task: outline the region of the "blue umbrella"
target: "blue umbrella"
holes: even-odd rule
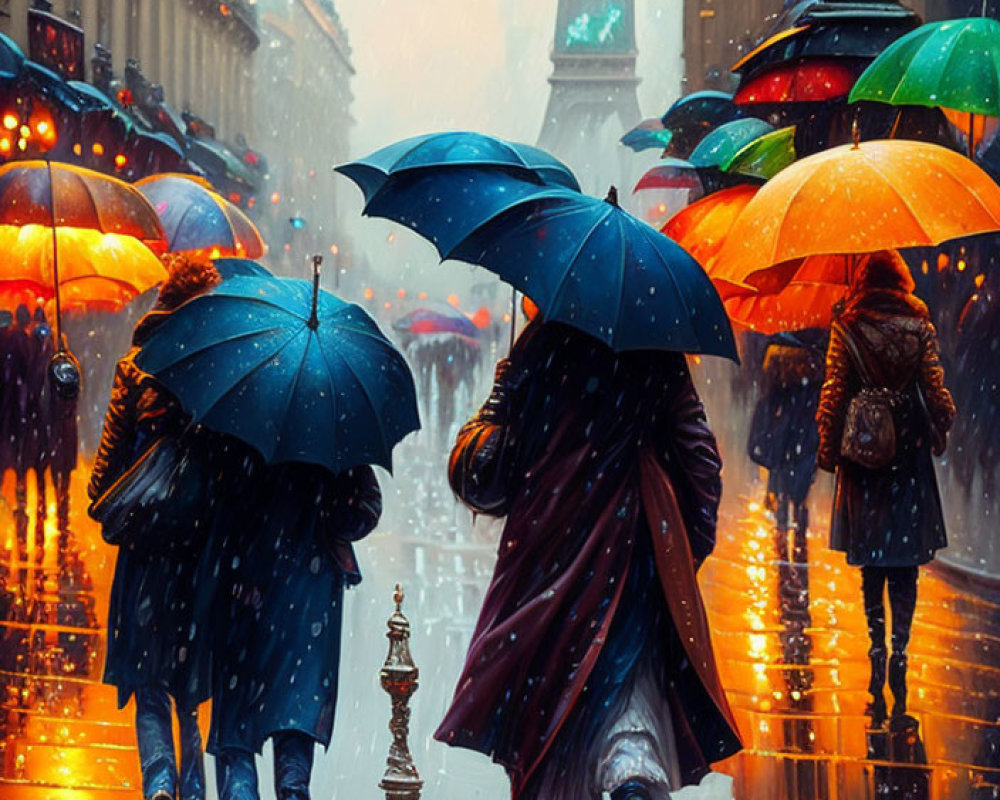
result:
[[[737,357],[730,325],[719,296],[701,266],[678,245],[618,207],[615,196],[607,202],[559,187],[541,186],[490,171],[465,168],[398,176],[369,204],[365,213],[398,221],[431,241],[441,256],[484,266],[532,298],[547,320],[566,322],[620,350],[659,349]]]
[[[137,357],[137,363],[175,394],[194,421],[244,441],[259,451],[268,463],[300,462],[321,465],[335,473],[360,464],[376,464],[391,470],[392,448],[419,425],[414,382],[404,359],[361,308],[318,289],[318,270],[314,282],[281,278],[234,277],[180,307],[158,328]]]
[[[493,137],[471,132],[446,132],[418,136],[395,143],[379,150],[364,158],[336,167],[337,171],[351,179],[361,188],[367,204],[372,202],[391,177],[414,171],[437,170],[442,167],[456,168],[469,167],[491,167],[509,171],[531,181],[562,186],[580,192],[580,187],[571,170],[560,161],[544,151],[528,145],[509,142]]]
[[[8,36],[4,34],[0,34],[0,77],[7,78],[11,78],[17,75],[26,59],[25,55],[18,44]]]
[[[255,261],[241,258],[219,258],[213,260],[213,264],[224,280],[228,280],[237,277],[274,277],[273,273]]]
[[[673,136],[672,132],[664,128],[660,118],[653,118],[645,120],[625,133],[620,139],[620,143],[636,152],[652,149],[662,150],[668,146]]]

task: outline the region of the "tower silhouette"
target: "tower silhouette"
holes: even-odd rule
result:
[[[635,74],[636,57],[634,0],[559,0],[552,54],[554,69],[549,79],[551,91],[538,145],[574,163],[580,163],[603,125],[612,117],[617,117],[616,137],[640,120],[641,116],[636,91],[640,79]]]

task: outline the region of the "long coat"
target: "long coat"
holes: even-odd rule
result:
[[[203,566],[213,577],[200,581],[199,609],[213,609],[198,617],[212,620],[212,719],[208,750],[215,754],[226,747],[260,753],[265,740],[279,731],[299,731],[328,747],[332,731],[337,695],[344,588],[362,580],[351,543],[370,533],[381,515],[381,493],[372,468],[358,467],[335,476],[313,465],[289,464],[265,468],[251,464],[241,479],[242,486],[228,512],[223,502],[219,514],[233,514],[232,525],[217,528],[218,539],[209,546]]]
[[[943,439],[957,414],[951,395],[945,387],[935,330],[923,303],[913,295],[891,290],[872,290],[852,301],[839,318],[870,364],[877,365],[884,387],[899,392],[901,400],[894,409],[897,447],[895,458],[885,467],[874,471],[838,457],[848,405],[863,383],[838,326],[833,326],[817,420],[820,436],[819,467],[837,473],[830,543],[832,549],[846,552],[848,563],[860,566],[902,567],[924,564],[947,544],[940,498],[931,453],[934,432]]]
[[[194,580],[207,520],[193,520],[189,540],[163,540],[152,527],[143,539],[119,544],[108,612],[108,640],[104,682],[118,687],[119,705],[123,706],[137,687],[165,688],[182,707],[192,707],[205,699],[210,688],[206,662],[197,662],[191,658],[197,626],[193,626]],[[178,432],[187,424],[173,397],[150,376],[136,367],[135,358],[144,343],[169,313],[152,310],[137,324],[131,349],[118,363],[104,426],[88,489],[91,500],[100,497],[161,435]],[[213,447],[206,432],[203,439],[189,439],[189,457],[207,459]]]
[[[28,413],[29,372],[31,361],[32,342],[29,329],[30,317],[26,308],[20,307],[17,314],[16,323],[5,327],[0,338],[2,345],[2,368],[0,374],[2,381],[2,394],[0,398],[0,465],[4,469],[14,469],[22,473],[23,441],[27,425]]]
[[[588,685],[607,648],[607,637],[619,612],[627,575],[642,557],[659,579],[651,602],[663,610],[664,627],[641,632],[646,645],[675,643],[679,655],[662,674],[661,691],[670,698],[684,783],[699,781],[711,763],[740,749],[736,728],[717,673],[707,623],[695,576],[696,566],[712,551],[721,486],[719,455],[682,355],[663,353],[631,353],[618,356],[599,342],[562,324],[534,322],[520,337],[507,367],[502,361],[493,395],[460,433],[449,464],[452,487],[466,503],[481,513],[507,517],[495,569],[452,704],[434,737],[443,742],[485,753],[508,769],[514,798],[523,792],[565,730],[578,730],[602,716],[603,687]]]
[[[769,337],[763,360],[763,385],[753,418],[748,448],[751,459],[769,470],[769,490],[778,495],[788,496],[795,504],[804,503],[814,479],[819,438],[815,418],[824,372],[824,358],[827,339],[826,332],[815,328],[792,333],[783,333]]]

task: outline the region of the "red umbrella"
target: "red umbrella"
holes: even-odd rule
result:
[[[744,84],[735,95],[734,102],[738,105],[820,102],[847,96],[857,77],[850,67],[839,61],[827,59],[818,59],[789,64],[784,64],[764,72]]]

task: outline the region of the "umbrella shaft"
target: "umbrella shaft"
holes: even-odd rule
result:
[[[55,319],[54,332],[57,351],[62,352],[61,306],[59,268],[58,263],[58,244],[57,221],[55,210],[55,198],[53,174],[51,160],[46,160],[49,183],[50,219],[52,227],[53,247],[53,274],[55,309]]]

